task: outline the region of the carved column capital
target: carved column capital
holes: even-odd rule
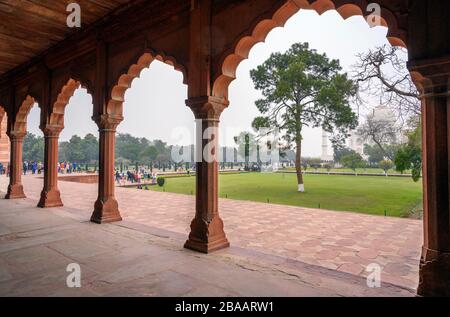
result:
[[[20,131],[8,131],[7,134],[9,137],[11,142],[19,140],[23,140],[26,134],[26,132]]]
[[[48,125],[50,124],[42,126],[40,128],[43,132],[45,137],[48,138],[59,138],[59,136],[61,132],[63,129],[63,127],[54,125]]]
[[[423,97],[436,97],[441,96],[446,97],[450,96],[450,57],[445,57],[445,58],[418,60],[413,60],[408,63],[408,68],[410,71],[412,79],[418,88]]]
[[[118,125],[122,122],[124,118],[121,116],[116,116],[105,114],[104,115],[100,115],[95,117],[93,117],[93,119],[96,123],[101,131],[110,132],[115,132]]]
[[[198,119],[204,119],[219,120],[222,113],[229,105],[229,101],[225,99],[209,96],[205,96],[201,97],[191,98],[186,100],[186,104],[193,112],[197,120]]]

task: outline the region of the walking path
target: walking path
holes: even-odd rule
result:
[[[418,270],[422,240],[422,222],[418,220],[374,216],[352,213],[330,211],[220,199],[220,212],[225,224],[225,230],[232,246],[271,256],[275,256],[364,278],[368,274],[365,270],[368,264],[376,263],[382,267],[382,281],[415,290],[418,283]],[[175,234],[182,240],[188,236],[190,222],[194,214],[195,197],[175,194],[122,188],[116,188],[116,194],[124,220]],[[84,184],[60,182],[59,186],[67,210],[87,221],[89,219],[96,196],[97,188],[96,184]],[[33,176],[25,176],[24,181],[25,191],[29,200],[37,203],[43,180]],[[0,191],[6,190],[6,177],[0,177]]]

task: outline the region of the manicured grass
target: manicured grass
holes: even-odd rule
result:
[[[268,203],[281,204],[317,208],[328,209],[332,210],[347,211],[379,215],[384,215],[386,210],[388,216],[404,217],[408,215],[410,211],[419,205],[422,200],[422,188],[421,183],[415,183],[409,178],[385,177],[341,176],[315,175],[305,175],[305,181],[306,193],[297,193],[296,174],[270,173],[251,173],[244,174],[220,175],[220,197],[232,199],[254,201]],[[164,189],[155,186],[150,189],[191,195],[195,192],[195,176],[175,179],[167,179]]]
[[[384,170],[377,168],[358,168],[355,173],[362,174],[384,174]],[[355,172],[355,171],[352,170],[347,168],[334,168],[330,170],[330,172],[343,173],[350,173],[354,174]],[[308,167],[307,172],[318,172],[327,173],[328,171],[327,169],[323,168],[313,169],[315,168],[309,168]],[[393,169],[392,169],[388,171],[388,174],[401,174],[401,173]],[[290,172],[295,171],[295,168],[288,168],[285,170]],[[412,172],[410,171],[405,171],[404,174],[408,174]]]

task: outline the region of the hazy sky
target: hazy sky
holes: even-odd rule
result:
[[[302,10],[289,20],[284,28],[274,29],[267,38],[265,43],[258,44],[252,49],[249,59],[241,63],[238,69],[237,78],[231,85],[229,94],[230,106],[223,114],[221,120],[221,132],[222,144],[234,145],[233,137],[243,130],[250,130],[253,119],[259,115],[254,103],[262,95],[255,90],[249,74],[250,70],[261,64],[274,52],[283,52],[289,49],[292,44],[299,42],[309,42],[311,48],[317,49],[321,53],[325,53],[331,58],[339,59],[344,70],[348,70],[355,61],[355,54],[387,43],[386,35],[387,29],[382,27],[370,28],[362,17],[353,17],[344,21],[336,11],[330,11],[320,16],[314,11]],[[141,78],[135,80],[125,96],[124,113],[125,119],[119,127],[117,131],[151,139],[161,139],[172,144],[193,144],[194,118],[192,112],[184,105],[187,94],[187,88],[182,82],[182,75],[171,67],[159,62],[154,62],[150,67],[142,72]],[[85,90],[79,89],[71,99],[66,109],[65,128],[61,135],[61,140],[68,140],[74,133],[83,136],[88,133],[98,134],[97,127],[92,121],[92,100]],[[321,156],[321,129],[307,129],[304,133],[304,156]],[[28,128],[30,132],[41,135],[39,128],[39,108],[34,106],[28,120]],[[182,140],[176,137],[181,131],[183,136]],[[192,138],[187,134],[186,129],[192,132]]]

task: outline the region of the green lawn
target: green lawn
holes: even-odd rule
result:
[[[252,173],[244,174],[220,175],[220,197],[241,200],[247,200],[260,202],[280,204],[318,208],[326,209],[357,212],[371,214],[384,215],[386,209],[388,216],[404,217],[413,209],[420,205],[422,198],[422,188],[421,183],[414,183],[410,178],[346,176],[305,175],[305,181],[306,193],[297,193],[296,174],[277,174]],[[195,177],[167,178],[165,188],[151,187],[152,190],[171,192],[192,195],[195,191]]]
[[[377,168],[359,168],[355,171],[359,174],[384,174],[384,170]],[[329,171],[329,172],[346,173],[350,173],[354,174],[356,172],[348,168],[334,168]],[[310,172],[318,172],[327,173],[328,171],[328,170],[324,168],[320,168],[316,169],[310,167],[305,171]],[[401,173],[393,169],[392,169],[388,171],[388,174],[401,174]],[[295,168],[288,168],[285,170],[291,172],[295,171]],[[410,171],[405,171],[404,174],[408,174],[412,172]]]

